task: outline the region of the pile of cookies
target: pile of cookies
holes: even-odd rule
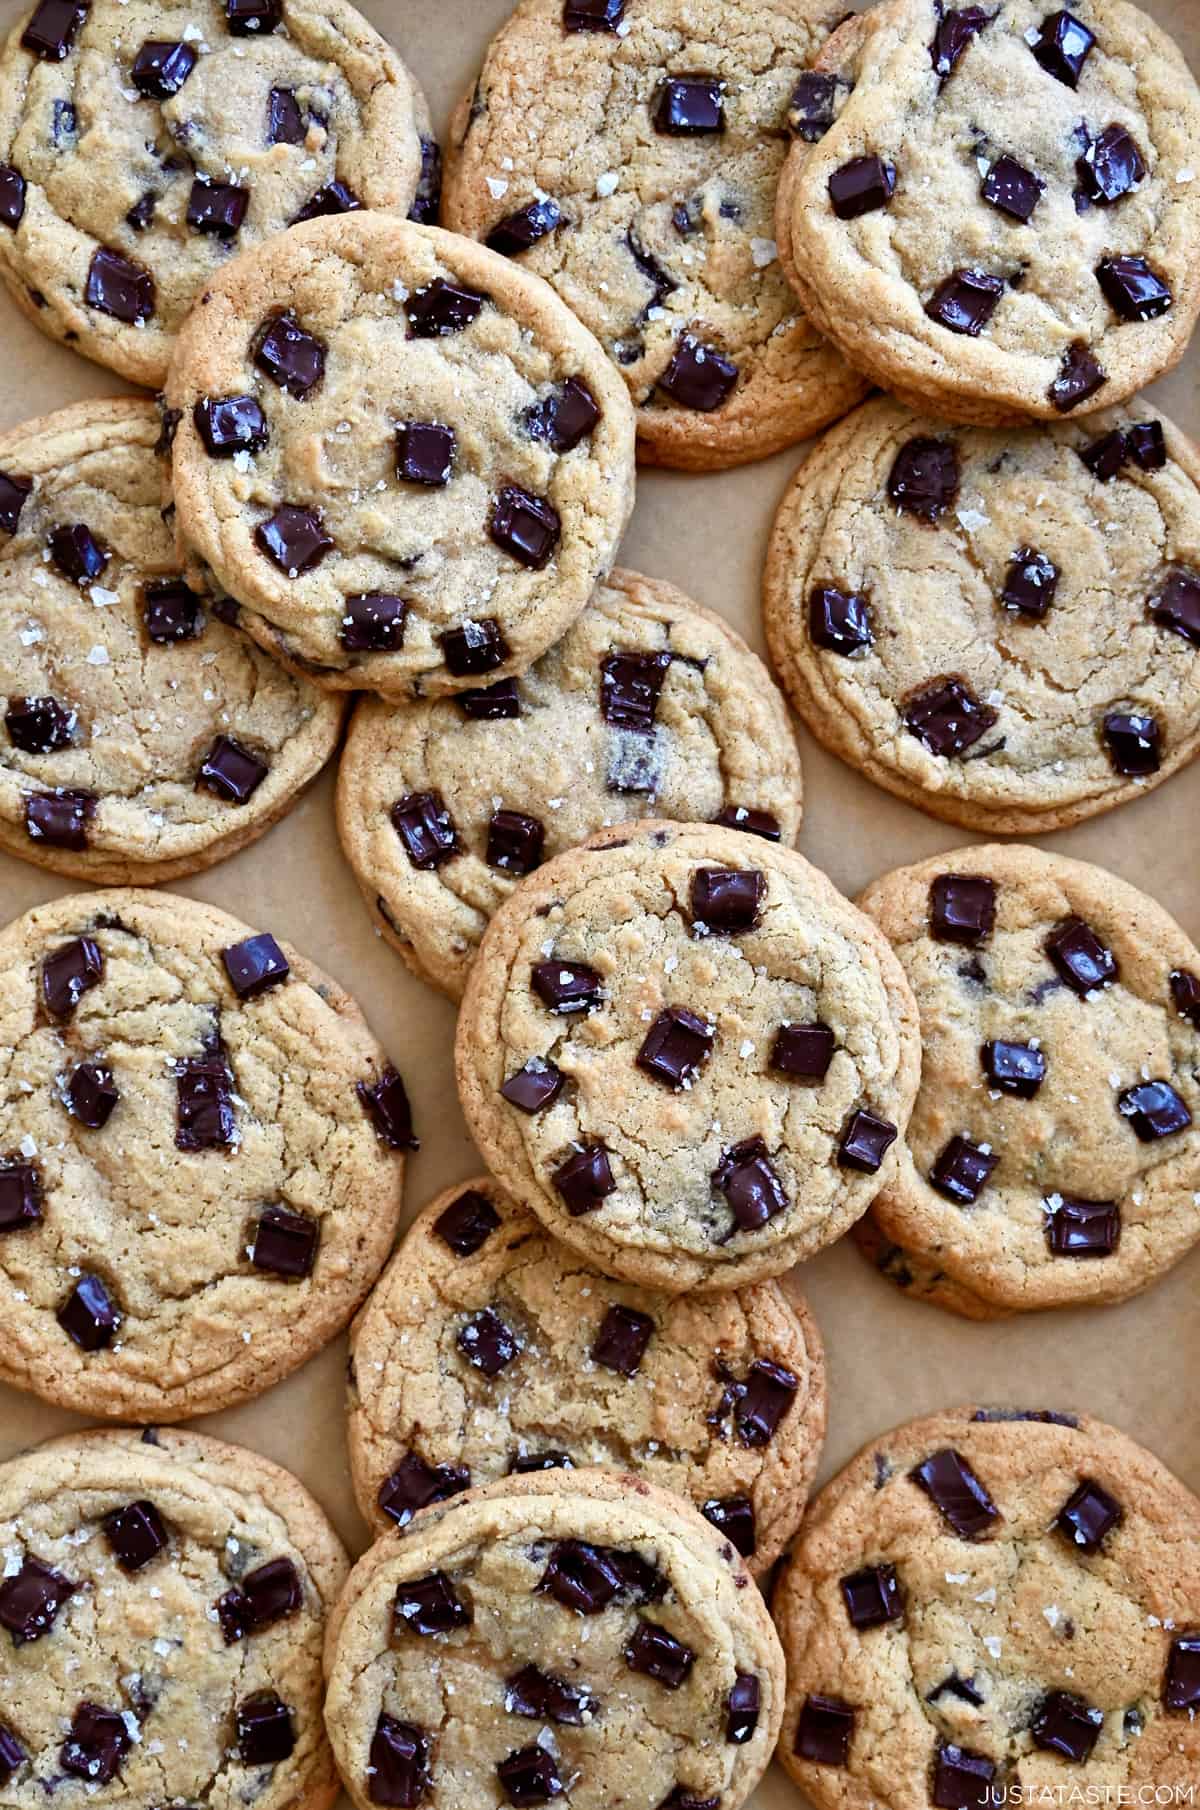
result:
[[[883,876],[854,904],[800,854],[802,774],[785,698],[724,619],[617,562],[641,463],[721,470],[822,434],[782,502],[765,564],[765,633],[782,686],[814,735],[883,788],[965,828],[1037,835],[1138,798],[1200,751],[1200,453],[1136,393],[1181,358],[1200,308],[1200,95],[1178,51],[1127,1],[886,1],[844,20],[823,0],[521,0],[452,121],[445,171],[423,96],[394,50],[342,0],[38,0],[0,53],[0,275],[37,326],[158,396],[83,402],[0,435],[0,847],[99,889],[41,904],[0,932],[0,1379],[98,1418],[146,1426],[61,1438],[0,1467],[0,1798],[26,1810],[53,1794],[168,1810],[395,1805],[740,1810],[773,1756],[827,1810],[980,1810],[1000,1793],[1189,1786],[1200,1761],[1200,1504],[1148,1453],[1099,1421],[1046,1409],[953,1409],[882,1436],[807,1508],[826,1427],[822,1338],[788,1271],[847,1233],[903,1291],[969,1319],[1128,1299],[1200,1241],[1200,953],[1155,901],[1093,866],[1011,842],[960,849]],[[403,1078],[340,986],[276,936],[155,886],[220,862],[277,823],[338,749],[337,830],[376,929],[416,975],[457,1002],[457,1091],[487,1172],[426,1205],[396,1249],[413,1122]],[[256,1397],[349,1327],[348,1468],[374,1543],[354,1568],[316,1502],[276,1466],[175,1423]]]

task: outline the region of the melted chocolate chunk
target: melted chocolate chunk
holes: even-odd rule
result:
[[[394,1622],[397,1635],[407,1631],[424,1638],[446,1633],[473,1624],[473,1610],[469,1602],[460,1597],[447,1573],[438,1570],[418,1580],[401,1584],[397,1592],[394,1608]]]
[[[240,1585],[226,1593],[216,1604],[216,1613],[223,1632],[226,1645],[231,1645],[298,1612],[303,1604],[303,1589],[299,1575],[291,1559],[281,1558],[267,1563],[248,1574]]]
[[[178,578],[147,582],[143,588],[143,620],[148,638],[156,644],[169,645],[200,638],[204,630],[204,616],[200,598]]]
[[[671,1007],[661,1013],[646,1036],[636,1058],[637,1066],[656,1080],[673,1089],[688,1086],[695,1077],[712,1049],[715,1033],[708,1023],[685,1008]]]
[[[89,527],[83,523],[56,526],[48,535],[48,547],[53,563],[64,576],[80,585],[93,582],[102,574],[110,559],[110,553],[93,535]]]
[[[441,337],[462,332],[475,321],[488,299],[484,294],[437,278],[432,283],[414,292],[405,304],[410,336],[416,338]]]
[[[250,199],[250,189],[197,177],[193,182],[187,207],[186,221],[194,230],[229,241],[236,237],[243,223]]]
[[[995,160],[983,181],[982,190],[983,199],[1007,215],[1026,224],[1032,217],[1047,186],[1039,177],[1010,156],[1004,155]]]
[[[1100,482],[1111,482],[1127,464],[1128,452],[1125,433],[1117,429],[1093,441],[1080,451],[1080,458],[1087,468]]]
[[[832,586],[820,586],[813,589],[808,600],[810,637],[816,645],[847,657],[875,644],[869,605],[865,597],[857,593],[849,593]]]
[[[1143,471],[1163,469],[1167,462],[1167,453],[1162,421],[1155,421],[1136,423],[1124,429],[1124,438],[1128,456]]]
[[[461,853],[461,847],[453,820],[440,793],[422,792],[407,795],[393,805],[390,814],[392,824],[402,842],[411,865],[421,871],[434,871]]]
[[[809,143],[819,142],[834,124],[837,80],[834,75],[811,71],[800,75],[792,95],[787,116],[788,127],[794,135]]]
[[[40,0],[21,36],[21,45],[41,60],[61,62],[65,59],[88,13],[88,7],[77,0]]]
[[[900,448],[886,483],[889,499],[898,508],[928,521],[935,521],[957,497],[961,483],[957,446],[952,442],[917,436]]]
[[[1039,64],[1053,77],[1073,89],[1077,88],[1084,65],[1095,43],[1094,35],[1077,17],[1064,9],[1047,15],[1040,28],[1032,28],[1026,38]]]
[[[937,1810],[987,1810],[994,1801],[993,1786],[997,1771],[995,1763],[983,1754],[940,1740],[935,1754],[932,1801]]]
[[[603,1200],[616,1189],[606,1148],[602,1143],[591,1143],[574,1153],[555,1170],[551,1178],[571,1217],[581,1217],[598,1209]]]
[[[39,755],[58,751],[71,745],[73,732],[77,719],[75,711],[66,709],[54,697],[10,697],[4,721],[11,744],[22,752]]]
[[[37,1223],[42,1219],[43,1192],[40,1172],[36,1166],[20,1161],[14,1155],[0,1159],[0,1234],[22,1229]]]
[[[1032,1724],[1031,1731],[1034,1744],[1040,1749],[1056,1753],[1072,1763],[1082,1763],[1089,1758],[1103,1728],[1104,1713],[1073,1693],[1055,1690],[1042,1701]]]
[[[547,1451],[539,1453],[516,1454],[512,1457],[508,1469],[508,1474],[513,1475],[536,1474],[555,1469],[571,1469],[575,1467],[569,1454],[561,1451]]]
[[[340,644],[351,652],[395,652],[403,645],[408,611],[408,604],[396,594],[378,592],[348,595],[339,633]]]
[[[244,1000],[257,997],[268,990],[285,982],[290,974],[290,965],[275,939],[264,932],[222,950],[222,960],[231,983],[239,997]]]
[[[16,532],[24,505],[33,488],[32,478],[0,472],[0,532],[11,535]]]
[[[53,791],[28,795],[25,800],[25,826],[27,835],[32,840],[76,851],[83,851],[89,846],[88,826],[95,816],[99,802],[93,793],[56,787]]]
[[[1176,970],[1171,973],[1169,980],[1172,999],[1179,1014],[1200,1030],[1200,977],[1188,970]]]
[[[520,1341],[508,1326],[490,1309],[485,1309],[476,1315],[463,1326],[456,1341],[459,1350],[469,1363],[489,1378],[495,1378],[518,1357],[522,1349]]]
[[[838,1151],[838,1165],[863,1173],[873,1174],[878,1172],[888,1151],[899,1135],[897,1127],[864,1109],[859,1109],[851,1114],[844,1128]]]
[[[751,1366],[733,1407],[734,1426],[739,1443],[748,1449],[761,1449],[769,1444],[792,1405],[799,1385],[797,1377],[783,1366],[771,1360],[759,1359]]]
[[[539,819],[516,811],[500,810],[494,813],[489,822],[486,858],[488,865],[498,870],[520,877],[533,871],[542,863],[546,828]]]
[[[896,167],[874,155],[865,155],[851,160],[830,175],[828,189],[834,214],[841,220],[851,220],[884,207],[891,201],[896,185]]]
[[[616,32],[624,17],[624,0],[565,0],[563,11],[563,26],[567,32]]]
[[[495,1767],[498,1780],[509,1803],[517,1807],[542,1805],[564,1795],[566,1788],[560,1778],[554,1757],[545,1747],[535,1744],[512,1753]]]
[[[458,1257],[464,1258],[475,1254],[499,1227],[502,1222],[489,1200],[477,1190],[467,1190],[447,1206],[434,1223],[433,1231]]]
[[[204,398],[195,405],[193,413],[194,425],[211,457],[230,457],[241,451],[255,451],[266,445],[269,439],[269,428],[260,405],[251,395],[237,395],[218,399]]]
[[[1046,1059],[1041,1051],[1029,1045],[996,1040],[991,1040],[984,1044],[981,1053],[984,1068],[993,1089],[1028,1100],[1036,1095],[1044,1081],[1047,1071]]]
[[[120,1326],[122,1317],[103,1283],[97,1276],[85,1272],[79,1279],[57,1312],[57,1321],[71,1340],[83,1350],[90,1353],[106,1348],[111,1342]]]
[[[531,971],[531,987],[551,1012],[561,1016],[592,1010],[603,1001],[603,986],[600,974],[588,965],[551,959],[534,965]]]
[[[990,320],[1004,289],[1003,281],[986,273],[968,269],[961,269],[954,272],[940,284],[925,306],[925,313],[933,321],[950,331],[977,338]]]
[[[561,454],[573,450],[589,437],[601,418],[601,411],[590,390],[582,379],[572,377],[526,411],[523,420],[530,437],[547,443]]]
[[[777,1031],[770,1059],[770,1069],[793,1078],[814,1082],[824,1081],[837,1046],[835,1035],[829,1026],[819,1023],[808,1024],[784,1024]]]
[[[756,1231],[790,1207],[790,1202],[779,1176],[771,1162],[766,1144],[761,1136],[753,1136],[726,1151],[711,1178],[713,1186],[724,1196],[733,1215],[736,1231]]]
[[[508,1103],[529,1114],[534,1114],[545,1109],[557,1099],[566,1083],[561,1071],[548,1059],[532,1058],[522,1068],[514,1072],[502,1085],[499,1092]]]
[[[936,1508],[953,1531],[963,1540],[975,1540],[981,1537],[999,1517],[999,1512],[985,1487],[965,1459],[953,1449],[944,1448],[926,1459],[910,1473],[911,1480],[928,1495]]]
[[[13,166],[0,164],[0,222],[14,230],[20,224],[25,208],[26,185],[24,177]]]
[[[1054,600],[1061,574],[1059,570],[1047,556],[1032,547],[1024,546],[1015,553],[1008,569],[1001,601],[1004,608],[1029,618],[1040,620],[1045,617]]]
[[[904,1603],[895,1567],[888,1564],[867,1567],[841,1579],[840,1589],[851,1625],[861,1632],[903,1619]]]
[[[278,1205],[265,1207],[259,1218],[249,1260],[257,1270],[289,1279],[300,1280],[310,1276],[314,1268],[319,1240],[319,1224],[307,1215],[290,1211]]]
[[[489,534],[494,543],[525,567],[536,570],[544,569],[556,551],[561,538],[561,519],[547,499],[535,496],[518,486],[510,485],[502,489],[495,501],[489,521]]]
[[[756,835],[767,841],[778,842],[782,841],[782,830],[778,819],[768,812],[738,805],[731,805],[723,808],[713,820],[714,824]]]
[[[1059,373],[1048,390],[1048,397],[1057,412],[1067,414],[1098,391],[1107,381],[1107,374],[1084,342],[1074,342],[1063,355]]]
[[[679,77],[668,77],[660,86],[654,116],[654,126],[658,133],[672,136],[719,135],[725,129],[724,106],[724,83],[716,76],[690,75]]]
[[[124,217],[126,222],[134,232],[140,233],[146,231],[153,222],[156,214],[158,197],[152,192],[148,191],[139,198],[127,211]]]
[[[1066,920],[1051,933],[1044,946],[1051,963],[1062,980],[1081,997],[1116,981],[1119,971],[1117,961],[1112,953],[1086,922],[1076,916]]]
[[[767,888],[766,876],[759,870],[701,868],[694,872],[690,893],[690,908],[694,929],[709,934],[734,935],[753,929],[758,923]]]
[[[678,1690],[687,1680],[695,1661],[696,1654],[660,1625],[640,1618],[635,1629],[624,1650],[625,1661],[630,1670],[647,1676],[671,1690]]]
[[[432,1778],[430,1760],[431,1740],[428,1734],[418,1727],[380,1712],[371,1742],[366,1773],[367,1795],[372,1803],[412,1810],[424,1800],[430,1788]]]
[[[618,1562],[620,1555],[610,1550],[579,1541],[565,1541],[554,1547],[542,1576],[535,1588],[539,1594],[549,1594],[564,1607],[582,1616],[592,1616],[605,1610],[626,1587],[626,1579]]]
[[[1169,571],[1160,593],[1150,598],[1148,608],[1154,623],[1173,632],[1200,647],[1200,576],[1186,568],[1176,567]]]
[[[26,1557],[19,1570],[0,1582],[0,1625],[10,1632],[16,1646],[37,1641],[51,1630],[60,1611],[77,1586],[60,1573],[32,1557]]]
[[[726,1744],[743,1745],[751,1740],[758,1726],[761,1692],[757,1675],[739,1673],[727,1699],[727,1716],[725,1728]]]
[[[1139,147],[1124,127],[1114,124],[1104,129],[1095,139],[1090,139],[1076,166],[1082,192],[1093,205],[1109,206],[1138,186],[1145,177],[1146,166]]]
[[[373,1083],[359,1082],[356,1086],[356,1093],[379,1137],[389,1148],[415,1150],[420,1146],[413,1132],[411,1110],[404,1082],[399,1073],[389,1064],[378,1081]]]
[[[742,1557],[748,1558],[754,1555],[757,1547],[755,1510],[750,1498],[744,1495],[735,1495],[725,1498],[708,1500],[701,1505],[701,1511],[705,1518],[725,1536]]]
[[[936,877],[930,889],[930,933],[936,940],[975,947],[988,938],[994,929],[996,910],[996,889],[994,881],[986,877],[948,874]]]
[[[1101,1485],[1090,1479],[1084,1479],[1064,1505],[1056,1519],[1055,1526],[1078,1549],[1090,1555],[1099,1551],[1108,1535],[1123,1520],[1123,1511],[1120,1505]]]
[[[628,651],[619,651],[606,656],[601,663],[600,709],[604,720],[615,728],[647,734],[652,733],[659,699],[672,659],[670,652],[647,653]]]
[[[98,944],[91,938],[83,937],[65,945],[44,958],[42,969],[42,992],[45,1005],[52,1016],[60,1019],[70,1017],[84,993],[98,984],[104,974],[104,959]]]
[[[177,1125],[175,1141],[177,1148],[187,1152],[234,1148],[239,1137],[233,1101],[234,1079],[224,1052],[218,1047],[207,1054],[180,1060],[175,1067],[177,1090]]]
[[[1119,1244],[1121,1225],[1120,1207],[1112,1202],[1096,1201],[1054,1194],[1047,1203],[1047,1238],[1052,1254],[1077,1259],[1103,1258],[1112,1254]]]
[[[1123,320],[1143,322],[1158,318],[1172,307],[1174,298],[1169,287],[1142,257],[1119,255],[1103,259],[1096,269],[1096,277],[1102,292],[1112,308]]]
[[[90,1786],[108,1785],[117,1775],[131,1743],[131,1738],[122,1713],[87,1702],[81,1702],[76,1709],[69,1734],[60,1752],[60,1763],[64,1771],[87,1781]]]
[[[1147,776],[1159,771],[1161,764],[1161,732],[1159,724],[1153,716],[1140,713],[1116,712],[1106,715],[1103,721],[1103,737],[1114,768],[1120,775],[1136,777]]]
[[[156,287],[151,273],[109,247],[99,247],[92,256],[85,285],[84,298],[87,305],[128,324],[150,319],[155,311]]]
[[[944,83],[952,73],[958,62],[976,35],[992,22],[994,16],[975,4],[959,9],[952,9],[941,14],[930,49],[931,59],[935,71]]]
[[[280,570],[293,579],[317,566],[334,547],[334,540],[325,532],[319,511],[300,505],[284,503],[269,517],[254,529],[254,543]]]
[[[1164,1684],[1163,1699],[1168,1711],[1193,1714],[1200,1708],[1200,1633],[1184,1633],[1176,1636],[1172,1642]]]
[[[630,1379],[638,1373],[655,1326],[651,1317],[636,1310],[615,1304],[607,1312],[592,1346],[590,1356],[594,1362]]]
[[[400,1528],[406,1526],[417,1512],[431,1504],[446,1501],[469,1488],[471,1483],[471,1473],[466,1467],[442,1466],[432,1467],[415,1453],[408,1452],[384,1482],[377,1495],[377,1504],[381,1511]]]
[[[29,1756],[15,1735],[9,1729],[0,1727],[0,1783],[6,1784]]]
[[[1140,1141],[1150,1143],[1185,1131],[1193,1123],[1190,1111],[1173,1087],[1164,1080],[1152,1080],[1141,1083],[1121,1094],[1118,1100],[1118,1110],[1128,1120]]]
[[[273,382],[297,400],[305,399],[324,376],[326,349],[324,342],[300,326],[294,315],[286,313],[264,324],[254,348],[254,364]]]
[[[510,658],[510,650],[497,621],[491,618],[471,621],[438,637],[448,672],[457,677],[479,675],[495,669]]]
[[[677,341],[671,360],[658,380],[657,388],[682,407],[699,412],[714,412],[726,402],[736,386],[739,374],[737,365],[717,349],[698,340],[690,332],[684,332]]]
[[[522,208],[502,218],[490,231],[485,240],[488,248],[502,255],[513,257],[519,255],[556,230],[564,224],[564,216],[557,202],[551,198],[545,197],[530,202]]]
[[[543,1672],[531,1663],[506,1681],[504,1701],[507,1712],[525,1718],[552,1722],[559,1725],[582,1726],[589,1722],[599,1707],[598,1700],[587,1690],[574,1688],[558,1677]]]
[[[120,1097],[110,1068],[102,1062],[88,1061],[78,1065],[72,1072],[65,1089],[65,1102],[72,1116],[81,1124],[90,1129],[98,1130],[104,1127],[118,1103]]]
[[[440,209],[443,170],[441,148],[435,139],[421,138],[421,169],[416,195],[407,217],[414,222],[431,225],[437,224]]]
[[[236,1729],[238,1750],[245,1766],[274,1766],[290,1758],[295,1746],[295,1733],[292,1712],[274,1691],[263,1691],[252,1695],[239,1703],[236,1710]],[[238,0],[226,0],[229,7],[238,4]]]
[[[806,1698],[800,1713],[794,1750],[798,1757],[816,1764],[843,1767],[848,1764],[850,1745],[855,1730],[856,1714],[854,1707],[839,1698],[811,1693]]]
[[[929,1176],[930,1183],[939,1192],[959,1206],[975,1204],[999,1160],[996,1154],[957,1135],[949,1143],[938,1158]]]
[[[268,99],[266,141],[268,145],[282,144],[303,145],[306,139],[306,127],[294,90],[284,87],[272,87]]]
[[[232,737],[220,735],[212,743],[197,773],[196,785],[231,803],[244,805],[267,777],[269,770],[268,764]]]
[[[976,1687],[973,1679],[964,1679],[956,1672],[951,1672],[935,1689],[928,1693],[925,1700],[934,1705],[944,1696],[948,1694],[963,1702],[979,1707],[985,1702],[985,1698]]]
[[[396,431],[396,470],[398,478],[405,482],[439,489],[449,483],[454,468],[457,440],[453,430],[439,423],[414,421],[401,424]]]
[[[232,36],[267,35],[274,32],[282,22],[282,0],[225,0],[226,23]]]
[[[317,191],[293,218],[290,224],[297,224],[320,217],[334,216],[361,209],[362,203],[343,181],[335,179]]]
[[[971,687],[960,677],[952,675],[934,681],[908,699],[903,712],[904,726],[934,757],[948,759],[960,756],[977,743],[998,721],[997,711],[982,702]]]

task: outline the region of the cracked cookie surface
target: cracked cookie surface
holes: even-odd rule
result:
[[[397,709],[380,700],[360,701],[338,772],[338,825],[342,843],[380,930],[418,974],[458,998],[487,921],[522,876],[606,825],[648,816],[710,821],[731,814],[746,828],[791,845],[799,828],[801,768],[785,707],[762,664],[724,622],[664,582],[615,569],[561,641],[515,682],[457,700],[434,700]]]
[[[141,1804],[208,1804],[219,1810],[252,1800],[267,1810],[321,1810],[337,1797],[336,1775],[321,1721],[322,1630],[349,1568],[343,1549],[318,1504],[290,1474],[248,1450],[193,1433],[149,1429],[85,1434],[56,1439],[0,1466],[0,1535],[5,1561],[0,1600],[5,1689],[0,1744],[6,1801],[21,1810],[59,1794]]]
[[[1053,1410],[963,1409],[915,1421],[875,1440],[817,1498],[775,1594],[774,1613],[788,1663],[788,1700],[777,1758],[819,1810],[907,1810],[916,1803],[982,1807],[993,1790],[1031,1799],[1160,1788],[1189,1785],[1200,1757],[1200,1635],[1200,1503],[1156,1458],[1114,1428]]]
[[[1192,760],[1200,742],[1200,453],[1170,422],[1141,402],[1086,420],[1005,430],[951,427],[881,398],[830,431],[797,474],[776,518],[765,578],[765,622],[773,663],[792,701],[818,739],[869,778],[932,814],[971,828],[1025,834],[1061,828],[1138,796]]]
[[[564,8],[561,0],[525,0],[491,43],[479,80],[451,124],[445,204],[447,226],[499,245],[551,282],[622,369],[638,411],[639,454],[650,463],[714,470],[764,456],[815,432],[862,398],[866,386],[800,312],[777,259],[773,219],[776,183],[786,154],[792,92],[840,13],[824,0],[769,0],[769,4],[696,4],[694,0],[631,0],[624,6]]]
[[[969,1317],[1129,1297],[1163,1275],[1200,1237],[1200,956],[1190,939],[1154,900],[1098,868],[1017,845],[964,848],[883,876],[858,901],[889,939],[906,972],[921,1014],[922,1082],[895,1169],[874,1204],[866,1236],[879,1267],[903,1287]]]
[[[732,1547],[687,1505],[639,1478],[585,1470],[511,1479],[423,1512],[403,1535],[381,1538],[354,1570],[331,1621],[327,1641],[327,1725],[346,1787],[359,1810],[407,1787],[414,1802],[427,1787],[460,1810],[491,1810],[497,1802],[538,1803],[562,1796],[579,1810],[599,1810],[616,1802],[682,1807],[715,1799],[736,1810],[760,1779],[778,1732],[783,1694],[782,1656],[764,1603]]]
[[[765,1577],[799,1522],[820,1454],[825,1424],[825,1369],[820,1335],[802,1298],[771,1281],[698,1303],[606,1281],[546,1234],[535,1217],[486,1176],[445,1191],[419,1216],[355,1325],[352,1339],[349,1438],[351,1466],[359,1507],[376,1533],[407,1522],[426,1504],[514,1473],[593,1466],[632,1471],[694,1503],[745,1558],[756,1579]]]
[[[43,331],[148,388],[162,387],[178,328],[198,295],[234,252],[256,245],[300,218],[356,206],[403,214],[431,206],[421,183],[437,155],[424,98],[395,52],[345,0],[123,0],[93,0],[77,9],[60,0],[44,0],[13,29],[0,61],[0,272],[18,304]]]
[[[863,1213],[893,1166],[895,1133],[908,1119],[919,1070],[916,1007],[887,943],[821,873],[790,850],[720,826],[650,823],[604,832],[528,877],[492,920],[469,978],[458,1027],[457,1068],[463,1111],[492,1171],[558,1236],[608,1275],[672,1292],[731,1288],[782,1272],[842,1234]]]
[[[184,1417],[228,1406],[260,1392],[326,1344],[348,1321],[388,1256],[399,1215],[403,1148],[412,1138],[403,1088],[349,997],[302,957],[208,906],[175,896],[120,889],[61,899],[28,912],[0,934],[0,1022],[5,1057],[0,1097],[0,1282],[6,1330],[0,1370],[5,1380],[78,1410],[114,1417]]]
[[[182,413],[174,443],[174,481],[180,534],[243,605],[242,622],[264,645],[332,689],[371,689],[397,699],[473,689],[523,671],[566,631],[609,569],[634,501],[633,418],[625,388],[590,335],[547,286],[483,247],[440,231],[363,213],[309,222],[229,267],[211,286],[182,333],[167,398]]]
[[[998,0],[996,7],[942,7],[939,0],[888,0],[834,36],[817,62],[828,79],[840,78],[842,104],[819,142],[794,146],[779,186],[778,235],[786,270],[814,320],[871,379],[915,404],[965,421],[996,422],[1103,408],[1121,402],[1179,361],[1200,308],[1200,281],[1191,252],[1200,215],[1200,94],[1179,50],[1159,27],[1126,0],[1080,0],[1067,12],[1040,0]]]
[[[82,402],[0,436],[0,488],[8,503],[0,546],[0,692],[7,714],[0,740],[0,843],[23,858],[83,878],[113,883],[168,880],[210,865],[253,840],[289,809],[335,747],[342,718],[338,703],[307,680],[290,674],[218,616],[223,603],[186,587],[162,510],[158,412],[149,401]]]

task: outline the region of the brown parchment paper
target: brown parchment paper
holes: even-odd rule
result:
[[[921,1413],[971,1400],[1083,1410],[1112,1421],[1149,1446],[1197,1492],[1200,1484],[1200,1248],[1151,1292],[1123,1307],[1027,1316],[995,1326],[973,1326],[903,1298],[844,1242],[795,1273],[826,1335],[830,1368],[830,1420],[822,1478],[827,1478],[875,1433]],[[475,1173],[480,1163],[458,1113],[452,1070],[453,1007],[413,978],[373,932],[335,837],[330,769],[294,812],[253,848],[177,888],[295,942],[355,995],[407,1081],[422,1149],[408,1166],[406,1220],[441,1188]],[[796,448],[764,463],[708,478],[645,472],[621,562],[670,581],[725,616],[761,653],[760,572],[772,515],[800,455]],[[850,895],[887,869],[972,840],[880,792],[801,734],[807,808],[799,847]],[[318,1497],[355,1553],[366,1544],[343,1457],[344,1338],[259,1401],[196,1424],[260,1451],[294,1471]],[[1199,762],[1142,800],[1072,831],[1042,839],[1043,846],[1104,865],[1151,892],[1200,940],[1200,767]],[[487,40],[510,11],[506,0],[358,0],[363,10],[402,53],[424,86],[442,134],[460,92],[475,79]],[[117,393],[123,386],[101,368],[44,339],[0,293],[0,427],[80,399]],[[0,1459],[82,1421],[0,1386]],[[76,886],[0,854],[0,922]],[[1149,393],[1168,414],[1200,439],[1200,336],[1179,370]],[[1143,7],[1172,32],[1200,73],[1200,4],[1195,0],[1142,0]],[[799,1792],[775,1768],[752,1799],[752,1810],[800,1810]],[[3,33],[24,9],[19,0],[0,0]]]

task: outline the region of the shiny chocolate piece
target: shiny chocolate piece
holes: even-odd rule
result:
[[[433,1231],[454,1254],[461,1258],[474,1255],[500,1226],[500,1217],[486,1196],[476,1190],[466,1190],[445,1208],[433,1225]]]
[[[419,1510],[434,1503],[446,1501],[469,1488],[471,1483],[471,1473],[466,1467],[430,1466],[417,1453],[408,1452],[381,1486],[377,1496],[377,1504],[382,1512],[399,1527],[405,1527]]]
[[[287,312],[265,323],[258,336],[254,351],[254,365],[296,401],[305,399],[322,379],[325,370],[326,346],[322,340],[302,327],[294,315]]]
[[[833,212],[841,220],[856,219],[886,206],[894,195],[896,183],[896,167],[874,155],[864,155],[851,160],[832,173],[827,184]]]
[[[999,1517],[999,1511],[987,1490],[964,1457],[952,1449],[945,1448],[928,1457],[910,1473],[911,1480],[927,1494],[952,1531],[964,1540],[976,1540],[983,1536]]]
[[[699,340],[689,332],[684,332],[677,341],[671,360],[658,380],[657,389],[681,406],[696,412],[711,413],[722,407],[737,386],[739,367],[718,349]]]

